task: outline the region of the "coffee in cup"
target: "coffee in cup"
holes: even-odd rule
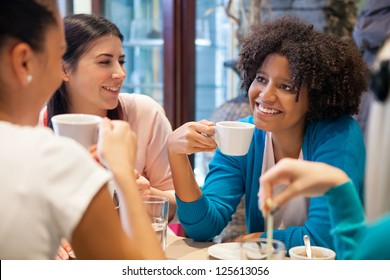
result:
[[[296,247],[292,247],[289,251],[290,259],[295,260],[335,260],[336,256],[336,253],[332,250],[328,248],[316,246],[311,246],[312,257],[310,258],[309,259],[306,253],[305,246],[297,246]]]

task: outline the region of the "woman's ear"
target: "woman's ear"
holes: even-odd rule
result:
[[[22,42],[16,44],[11,51],[11,57],[12,67],[16,76],[16,78],[22,85],[27,85],[33,81],[34,75],[34,52],[28,44]]]
[[[68,82],[69,81],[69,77],[70,69],[69,64],[63,61],[62,62],[61,66],[63,75],[63,80],[64,82]]]

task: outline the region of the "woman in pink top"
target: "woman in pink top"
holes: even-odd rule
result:
[[[176,212],[176,203],[166,147],[168,136],[172,130],[169,122],[162,107],[150,97],[144,95],[119,93],[126,75],[124,67],[125,57],[122,46],[123,37],[116,25],[103,17],[94,15],[77,14],[65,17],[64,23],[67,48],[62,61],[63,80],[62,84],[49,101],[41,113],[41,122],[52,128],[51,117],[58,114],[71,113],[80,113],[96,115],[114,120],[117,119],[127,121],[137,136],[137,153],[135,165],[135,171],[138,187],[143,195],[156,195],[166,197],[169,202],[169,220],[172,220]],[[67,259],[72,247],[63,239],[62,245],[56,257],[62,259]]]
[[[123,37],[116,25],[101,16],[82,14],[66,16],[64,21],[67,49],[63,58],[62,68],[63,72],[63,81],[61,86],[49,101],[41,116],[45,125],[52,127],[51,117],[58,114],[73,113],[93,114],[112,119],[126,120],[138,137],[138,148],[135,168],[139,187],[143,195],[156,195],[166,197],[170,203],[169,220],[173,218],[176,211],[176,206],[170,169],[167,156],[166,147],[168,136],[172,130],[169,122],[162,107],[150,97],[139,94],[129,94],[119,93],[126,74],[124,67],[125,57],[122,46]]]

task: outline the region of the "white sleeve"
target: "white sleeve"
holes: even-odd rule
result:
[[[43,203],[47,203],[46,207],[48,208],[52,217],[54,223],[56,223],[60,235],[70,240],[74,229],[78,224],[86,209],[95,195],[110,178],[110,174],[99,165],[95,161],[88,152],[82,146],[70,139],[55,137],[49,137],[45,139],[45,144],[41,146],[40,159],[37,163],[38,169],[45,175],[43,181],[40,186],[40,190],[44,198]]]

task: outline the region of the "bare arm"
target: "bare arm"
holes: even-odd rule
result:
[[[93,199],[73,233],[71,243],[76,255],[78,259],[143,259],[151,255],[146,252],[143,256],[141,249],[141,244],[136,242],[136,239],[132,240],[127,236],[122,227],[118,215],[115,211],[114,206],[107,187],[103,187],[96,195]]]
[[[118,121],[111,121],[104,119],[101,124],[98,148],[98,153],[103,161],[108,164],[119,187],[123,201],[120,206],[122,225],[115,210],[113,201],[106,186],[101,189],[96,195],[73,233],[72,244],[78,258],[94,259],[98,258],[109,259],[164,259],[164,254],[154,231],[151,226],[150,220],[143,205],[135,179],[134,171],[134,164],[136,149],[136,137],[126,122]],[[130,229],[131,234],[126,234],[124,228]]]

